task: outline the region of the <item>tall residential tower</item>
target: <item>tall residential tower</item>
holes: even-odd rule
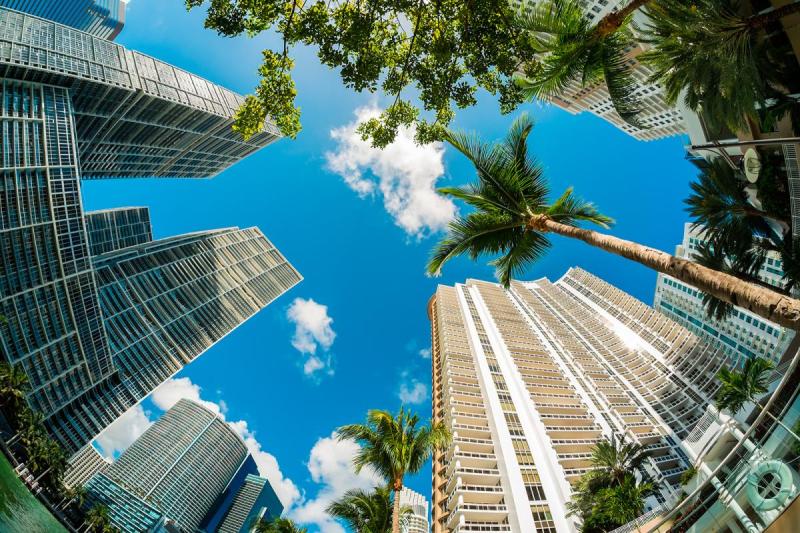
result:
[[[432,324],[433,420],[444,422],[454,434],[450,449],[435,455],[433,463],[433,531],[458,533],[493,531],[556,533],[576,530],[566,508],[572,486],[590,467],[589,460],[594,443],[614,435],[643,445],[650,454],[641,473],[659,488],[649,505],[674,500],[680,492],[679,476],[689,465],[678,443],[692,428],[717,390],[715,376],[726,360],[724,353],[630,296],[581,269],[573,268],[555,284],[543,279],[528,283],[514,282],[508,291],[493,283],[472,281],[452,287],[440,286],[428,307]]]

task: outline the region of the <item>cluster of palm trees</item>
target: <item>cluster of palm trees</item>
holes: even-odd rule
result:
[[[58,443],[50,437],[44,426],[44,418],[40,413],[29,408],[24,400],[29,387],[28,377],[20,367],[3,362],[0,366],[0,405],[17,431],[7,442],[7,446],[16,446],[20,448],[26,460],[26,465],[36,477],[35,481],[56,493],[61,492],[61,479],[67,467],[67,457]]]
[[[645,498],[653,492],[653,485],[648,482],[640,482],[637,478],[637,473],[648,456],[639,444],[627,442],[623,438],[612,435],[611,439],[599,441],[593,448],[590,461],[592,469],[585,473],[573,488],[572,498],[568,505],[569,512],[580,520],[582,533],[599,533],[613,530],[635,519],[643,513],[645,508]]]
[[[119,529],[112,525],[109,510],[107,506],[100,504],[95,504],[86,512],[85,517],[83,533],[121,533]]]
[[[637,121],[641,108],[628,59],[631,50],[642,44],[648,49],[637,58],[653,71],[651,81],[663,85],[669,104],[675,104],[680,98],[692,109],[701,112],[706,122],[715,128],[743,129],[749,120],[765,125],[772,124],[787,113],[798,114],[798,102],[787,87],[787,67],[791,52],[775,45],[769,38],[770,29],[784,17],[800,12],[800,2],[794,1],[780,8],[747,14],[736,0],[631,0],[623,8],[592,23],[586,18],[583,3],[578,0],[545,0],[519,11],[517,25],[529,34],[539,59],[527,67],[518,82],[529,97],[546,98],[563,95],[569,87],[585,87],[605,83],[614,108],[623,119],[638,127],[644,127]],[[634,14],[641,11],[644,16],[640,24],[634,23]]]

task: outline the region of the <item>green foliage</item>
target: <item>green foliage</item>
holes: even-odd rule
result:
[[[760,396],[767,392],[769,373],[775,366],[772,362],[759,357],[746,359],[741,371],[724,368],[717,374],[721,384],[717,393],[715,404],[720,411],[727,410],[734,415],[740,411],[746,403],[751,402],[757,403]]]
[[[30,384],[28,378],[21,365],[11,365],[4,362],[0,362],[0,406],[9,406],[14,412],[14,418],[24,399],[27,392],[30,388]]]
[[[360,448],[354,459],[354,465],[357,473],[367,466],[371,467],[386,480],[394,491],[401,491],[404,475],[418,472],[436,451],[445,449],[451,441],[451,435],[442,422],[419,427],[419,417],[402,408],[397,415],[381,410],[369,410],[365,424],[353,424],[340,427],[337,431],[339,440],[353,440],[359,444]]]
[[[651,483],[636,483],[636,472],[647,456],[640,445],[633,443],[627,443],[613,435],[611,439],[598,442],[592,451],[591,463],[594,468],[583,475],[574,488],[571,500],[567,506],[571,515],[577,515],[582,522],[581,531],[585,533],[606,532],[621,526],[641,515],[645,507],[645,498],[654,491]]]
[[[581,200],[575,196],[570,188],[552,203],[548,204],[549,186],[538,163],[528,153],[527,140],[534,123],[524,113],[514,123],[503,141],[495,144],[486,143],[471,135],[448,131],[445,139],[472,162],[477,172],[477,183],[440,189],[440,193],[465,202],[475,210],[468,214],[460,216],[450,223],[448,235],[440,242],[434,251],[428,265],[428,274],[439,275],[444,264],[457,256],[466,255],[474,261],[483,255],[501,255],[490,263],[497,268],[497,277],[503,285],[508,286],[512,278],[544,255],[551,244],[544,233],[536,230],[529,225],[533,216],[542,215],[566,225],[576,225],[582,222],[590,222],[605,227],[612,223],[611,219],[599,213],[593,204]]]
[[[680,481],[681,485],[684,486],[688,485],[695,476],[697,475],[698,471],[696,467],[692,465],[681,474]]]
[[[390,490],[386,487],[378,487],[369,492],[358,489],[349,490],[339,499],[331,503],[326,510],[328,514],[343,521],[356,533],[390,533],[392,529],[392,519],[393,507]],[[411,510],[404,507],[401,511],[401,523],[406,523]]]
[[[419,143],[440,139],[454,115],[454,109],[474,106],[479,87],[499,97],[501,113],[508,113],[523,101],[523,95],[512,79],[515,72],[534,57],[529,38],[514,25],[512,8],[507,0],[439,0],[432,2],[417,0],[342,0],[337,2],[288,0],[185,0],[187,8],[207,7],[205,26],[227,36],[244,35],[254,36],[267,31],[276,31],[283,43],[282,50],[266,50],[260,72],[262,80],[254,94],[236,115],[236,129],[246,137],[258,131],[265,118],[271,119],[285,135],[294,136],[300,131],[299,111],[294,104],[296,90],[291,75],[293,46],[300,44],[313,47],[321,64],[337,70],[345,86],[356,91],[381,92],[393,101],[380,117],[362,126],[361,132],[380,148],[393,140],[399,126],[416,124]],[[417,106],[401,96],[404,91],[413,92],[420,102]]]
[[[118,532],[118,529],[111,525],[109,510],[105,505],[100,504],[96,504],[86,513],[85,522],[89,531],[95,533],[111,533]]]
[[[307,533],[307,529],[297,526],[291,519],[285,518],[276,518],[272,520],[259,519],[253,527],[253,533]]]
[[[614,106],[621,118],[638,127],[643,127],[636,119],[640,109],[639,101],[634,95],[637,85],[631,74],[626,53],[636,44],[630,26],[631,17],[626,17],[611,29],[603,18],[598,25],[593,25],[586,16],[584,3],[578,0],[546,0],[538,2],[527,10],[521,10],[517,16],[517,25],[527,33],[537,53],[536,61],[526,66],[523,75],[516,79],[527,98],[547,98],[563,95],[570,86],[586,87],[601,82],[605,83]]]
[[[639,58],[654,69],[653,80],[663,85],[669,103],[675,103],[682,97],[690,108],[699,111],[712,128],[746,129],[748,119],[760,123],[764,117],[758,117],[757,107],[772,98],[788,99],[783,88],[781,58],[775,56],[776,49],[765,40],[765,17],[740,15],[739,2],[735,0],[655,0],[646,7],[647,21],[643,26],[644,41],[653,47]],[[783,112],[787,112],[797,105],[796,99],[790,99]],[[774,121],[777,117],[772,113],[767,120]]]

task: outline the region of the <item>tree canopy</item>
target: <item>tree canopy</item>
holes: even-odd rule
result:
[[[318,0],[185,0],[187,9],[207,6],[205,26],[225,36],[255,35],[268,31],[275,31],[282,40],[282,48],[264,50],[258,86],[236,115],[234,129],[247,137],[260,131],[266,119],[273,121],[285,136],[295,137],[301,128],[300,111],[295,102],[297,91],[291,73],[293,67],[292,48],[296,45],[314,46],[321,64],[337,69],[345,86],[357,91],[380,92],[392,101],[380,116],[362,124],[360,133],[378,147],[384,147],[393,141],[400,126],[416,125],[417,142],[424,143],[439,139],[454,116],[454,109],[474,106],[479,88],[499,97],[501,113],[510,112],[525,99],[512,77],[532,63],[534,52],[527,36],[514,23],[515,14],[508,0],[341,0],[334,2]]]

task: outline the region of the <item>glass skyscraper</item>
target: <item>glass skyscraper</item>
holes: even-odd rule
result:
[[[27,403],[45,416],[47,427],[69,452],[76,452],[119,416],[179,369],[302,278],[257,229],[224,229],[153,241],[147,209],[125,208],[86,214],[81,203],[79,179],[109,177],[210,177],[278,138],[277,129],[266,123],[263,132],[246,141],[231,130],[232,117],[242,97],[187,72],[73,28],[0,7],[0,115],[2,119],[0,163],[0,316],[0,359],[22,367],[32,384]]]
[[[223,337],[302,279],[299,274],[257,228],[242,229],[233,228],[188,234],[154,241],[93,257],[105,329],[115,370],[70,405],[56,413],[48,421],[48,428],[70,449],[77,449],[137,402]]]
[[[125,21],[125,11],[127,0],[0,0],[0,7],[6,7],[57,22],[91,34],[103,39],[112,40],[118,35],[123,28]]]
[[[252,474],[247,476],[243,483],[240,487],[221,523],[214,533],[249,533],[258,520],[269,521],[279,517],[283,511],[283,507],[269,482],[265,478]]]
[[[88,500],[91,504],[97,502],[107,505],[113,524],[125,531],[149,531],[162,519],[173,523],[182,531],[194,531],[249,455],[243,441],[222,418],[193,401],[181,399],[149,428],[110,466],[87,483]],[[148,525],[148,516],[156,520]]]
[[[86,212],[85,221],[91,256],[93,256],[152,241],[152,231],[148,207],[125,207],[98,211]]]
[[[432,325],[433,421],[443,421],[453,434],[452,446],[433,458],[433,533],[503,532],[550,533],[575,531],[576,524],[567,507],[575,483],[592,468],[589,461],[594,444],[613,435],[641,445],[649,453],[640,473],[658,489],[647,505],[657,508],[660,502],[672,502],[681,495],[680,476],[690,463],[680,443],[704,414],[717,389],[716,373],[728,362],[721,348],[709,345],[677,323],[584,270],[573,268],[554,284],[544,278],[533,282],[514,282],[508,291],[497,284],[473,280],[451,287],[439,286],[428,308]]]

